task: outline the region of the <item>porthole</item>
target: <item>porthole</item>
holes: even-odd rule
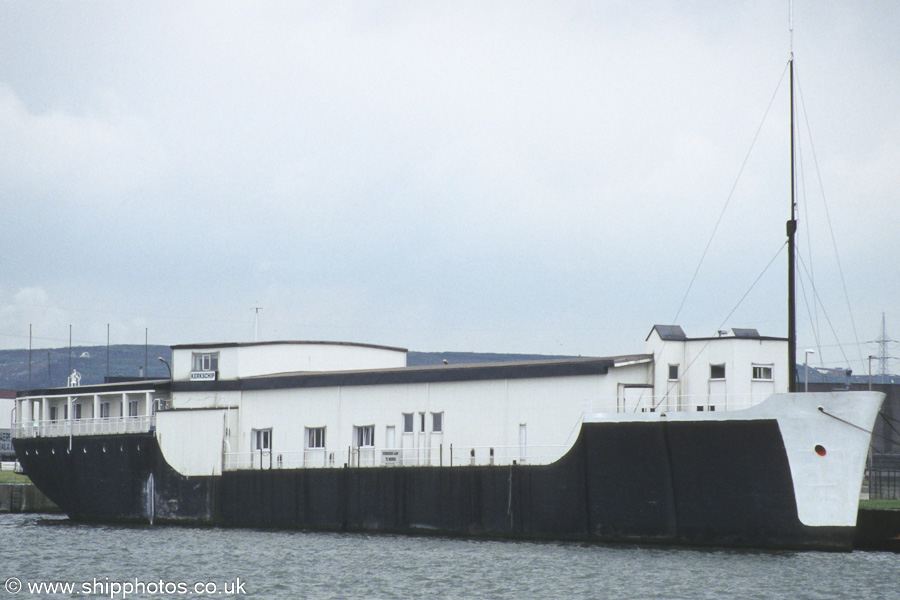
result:
[[[83,453],[86,454],[87,452],[87,451],[86,447],[83,447]]]
[[[55,455],[55,448],[54,448],[52,449],[51,450],[51,454]]]
[[[823,458],[826,454],[826,449],[821,445],[816,445],[814,449],[817,455]]]
[[[105,444],[102,447],[102,452],[105,453],[107,452],[107,448]]]

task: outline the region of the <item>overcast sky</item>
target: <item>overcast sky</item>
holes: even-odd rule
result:
[[[652,324],[678,322],[690,336],[713,335],[718,328],[756,327],[765,335],[786,335],[784,225],[790,207],[787,66],[791,48],[788,1],[650,2],[3,2],[0,6],[0,190],[2,237],[0,292],[0,348],[26,348],[32,323],[35,348],[66,346],[71,323],[74,344],[105,344],[109,323],[112,343],[163,343],[253,340],[257,306],[260,339],[320,339],[377,343],[414,349],[601,355],[641,352]],[[800,351],[816,345],[809,315],[818,320],[825,364],[842,364],[832,325],[854,370],[863,372],[885,311],[890,332],[900,336],[900,235],[900,10],[896,2],[796,1],[793,42],[799,84],[801,253],[825,307],[814,312],[810,282],[799,300]],[[682,311],[678,309],[727,200],[728,206]],[[858,349],[832,243],[832,230],[859,339]],[[775,261],[730,319],[731,311],[776,254]]]

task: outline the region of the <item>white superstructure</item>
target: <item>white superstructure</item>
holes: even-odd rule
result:
[[[14,433],[17,437],[92,435],[154,430],[166,460],[183,475],[209,475],[232,469],[397,465],[541,464],[558,459],[573,442],[585,415],[675,412],[695,413],[743,409],[787,388],[785,339],[760,336],[755,330],[733,330],[708,338],[688,338],[679,326],[654,326],[647,338],[647,353],[623,356],[490,364],[406,367],[406,349],[366,344],[323,342],[267,342],[182,345],[173,347],[172,381],[121,385],[73,387],[33,392],[17,398]]]
[[[688,339],[678,326],[655,326],[648,337],[648,353],[615,357],[494,364],[406,368],[406,351],[398,348],[317,342],[188,345],[174,347],[171,409],[157,414],[157,435],[165,457],[180,472],[187,475],[217,474],[224,469],[398,465],[529,464],[553,462],[573,443],[584,415],[596,413],[627,413],[673,411],[722,411],[744,408],[787,386],[782,375],[786,342],[777,338],[762,338],[753,330],[735,330],[713,338]]]

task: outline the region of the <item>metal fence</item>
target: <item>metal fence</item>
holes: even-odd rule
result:
[[[870,499],[891,499],[896,500],[900,499],[900,454],[873,454],[870,467],[868,471],[868,490]]]
[[[303,451],[281,452],[274,450],[258,450],[250,452],[225,452],[224,457],[224,470],[299,468],[360,467],[394,466],[401,467],[426,466],[477,466],[523,464],[548,464],[557,460],[568,450],[569,446],[516,446],[508,447],[439,445],[432,448],[399,448],[379,449],[367,447],[338,450],[308,449]]]

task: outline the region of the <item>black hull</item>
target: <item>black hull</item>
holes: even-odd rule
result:
[[[227,472],[217,477],[183,477],[164,461],[153,434],[74,437],[70,453],[68,438],[15,439],[17,455],[36,485],[75,520],[180,522],[233,527],[288,528],[563,539],[663,544],[718,545],[771,548],[851,550],[854,527],[807,527],[799,521],[788,460],[776,420],[737,420],[696,422],[584,423],[578,440],[564,457],[550,465],[337,468],[331,469],[270,469]]]
[[[150,474],[161,459],[159,448],[153,434],[140,434],[13,439],[17,458],[32,482],[65,513],[75,520],[146,521],[150,504],[150,496],[146,483]]]

